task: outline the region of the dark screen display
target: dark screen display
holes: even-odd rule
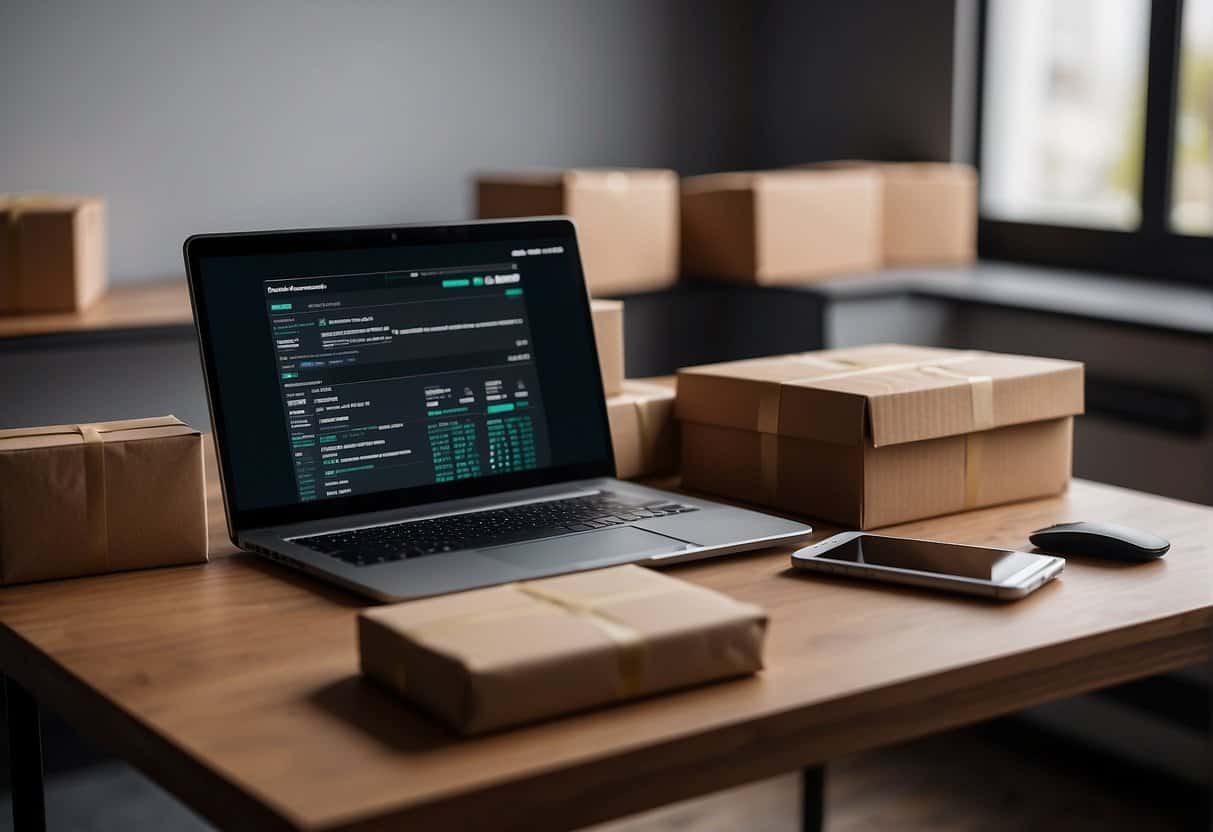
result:
[[[610,447],[586,297],[573,240],[561,239],[491,241],[200,257],[194,289],[211,356],[208,372],[229,495],[239,513],[294,506],[343,504],[343,513],[391,506],[355,506],[361,496],[395,493],[405,505],[538,483],[553,469],[599,465],[609,474]]]
[[[1038,560],[1036,556],[1018,552],[935,542],[862,535],[815,556],[820,559],[894,568],[948,576],[961,577],[1000,583]]]

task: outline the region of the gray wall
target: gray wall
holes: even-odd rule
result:
[[[810,2],[806,0],[772,0],[758,4],[755,16],[755,140],[754,155],[759,165],[775,166],[838,158],[863,158],[901,160],[947,160],[952,158],[954,38],[957,21],[957,0]]]
[[[188,234],[202,231],[457,219],[472,212],[468,176],[480,168],[524,165],[665,165],[688,173],[743,166],[750,162],[752,9],[744,2],[676,0],[453,0],[449,2],[321,2],[317,0],[110,0],[6,0],[0,11],[0,190],[86,191],[108,196],[112,276],[116,281],[181,273],[180,244]]]

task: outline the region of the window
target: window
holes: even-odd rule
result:
[[[996,0],[990,4],[990,33],[985,82],[987,106],[982,151],[986,172],[982,203],[987,215],[1007,219],[1123,229],[1135,228],[1140,222],[1142,149],[1141,128],[1144,122],[1149,10],[1149,0]]]
[[[1184,279],[1213,280],[1213,0],[985,0],[981,4],[977,154],[981,175],[980,251],[984,257]]]
[[[1175,231],[1185,234],[1213,235],[1213,0],[1187,0],[1184,10],[1180,57],[1180,81],[1176,130],[1176,148],[1171,223]]]

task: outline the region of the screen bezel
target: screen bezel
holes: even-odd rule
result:
[[[1052,556],[1017,550],[914,538],[914,542],[951,546],[1007,554],[1021,554],[1037,560],[1002,581],[972,578],[949,573],[884,566],[865,562],[861,563],[829,557],[829,553],[858,538],[874,538],[897,541],[908,539],[857,531],[837,534],[792,554],[793,563],[824,562],[846,567],[850,570],[879,572],[923,577],[936,580],[988,587],[1018,587],[1025,581],[1050,565],[1058,559]]]
[[[239,532],[421,505],[566,482],[615,476],[614,455],[610,435],[605,396],[600,396],[599,419],[606,446],[605,456],[588,462],[431,485],[259,509],[237,510],[228,473],[233,470],[224,438],[232,410],[240,406],[225,402],[215,371],[211,311],[206,308],[205,292],[199,291],[201,258],[354,249],[424,245],[561,239],[569,248],[571,259],[585,299],[582,310],[587,338],[593,340],[592,315],[573,221],[566,217],[531,219],[488,220],[456,223],[208,234],[190,236],[183,245],[187,279],[204,376],[229,534],[235,542]],[[596,349],[591,349],[593,364],[585,369],[593,372],[601,390],[601,372]]]

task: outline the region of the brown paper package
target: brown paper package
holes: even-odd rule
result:
[[[616,468],[616,476],[623,479],[670,474],[677,470],[679,448],[678,425],[674,417],[675,393],[673,387],[646,382],[624,381],[622,393],[607,399],[608,415]]]
[[[976,258],[978,199],[978,175],[972,166],[954,163],[900,162],[879,162],[860,160],[847,160],[806,165],[796,169],[866,170],[875,173],[881,179],[883,224],[882,257],[885,264],[894,266],[921,264],[954,265],[972,263]]]
[[[870,270],[881,265],[881,179],[873,171],[858,170],[788,170],[745,173],[708,174],[683,180],[681,197],[683,270],[688,274],[765,285],[800,283],[844,273]]]
[[[116,422],[0,431],[0,583],[5,585],[148,567],[203,562],[207,560],[207,523],[201,434],[172,416]]]
[[[593,299],[591,303],[592,319],[597,351],[605,396],[612,396],[622,392],[624,377],[624,350],[623,301]]]
[[[100,198],[83,196],[0,194],[0,314],[66,312],[86,308],[100,297],[106,287],[106,249],[105,204]]]
[[[668,288],[676,282],[679,271],[678,233],[679,187],[677,173],[663,169],[636,169],[602,170],[576,169],[559,171],[484,174],[477,178],[477,215],[481,218],[496,218],[568,215],[576,222],[579,248],[589,290],[596,298]]]
[[[755,673],[761,669],[766,617],[761,609],[651,570],[628,565],[370,609],[358,615],[358,637],[362,671],[465,734],[474,734],[715,680]]]
[[[1072,417],[1083,411],[1083,365],[1077,362],[990,353],[888,345],[877,345],[702,366],[679,371],[676,409],[683,437],[681,468],[684,486],[865,529],[1060,492],[1068,485],[1071,468]]]

